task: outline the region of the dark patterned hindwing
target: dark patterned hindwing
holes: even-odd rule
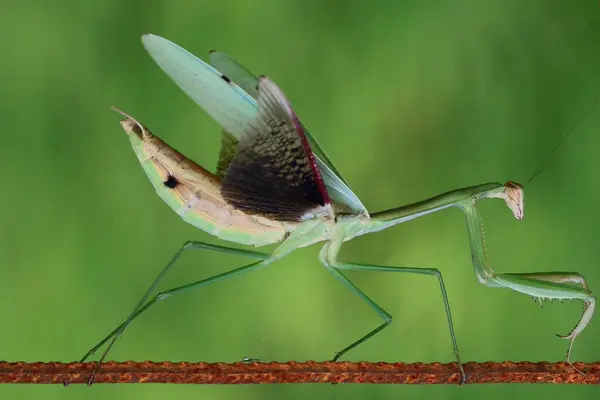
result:
[[[330,201],[311,150],[297,117],[280,89],[266,77],[261,77],[259,81],[258,108],[257,117],[249,122],[239,142],[236,153],[225,175],[222,185],[221,192],[224,198],[235,207],[247,213],[258,214],[282,221],[300,221],[302,216],[318,207],[327,205]]]

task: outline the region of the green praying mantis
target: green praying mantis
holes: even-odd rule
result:
[[[481,184],[450,191],[422,201],[380,212],[369,213],[315,139],[297,117],[290,103],[278,86],[265,76],[256,77],[224,53],[210,52],[210,66],[177,45],[161,37],[149,34],[142,37],[143,45],[161,69],[223,128],[221,148],[216,173],[211,173],[162,141],[134,118],[120,111],[124,117],[121,124],[142,167],[159,196],[186,222],[225,241],[256,247],[272,244],[280,244],[270,253],[193,241],[186,242],[165,266],[124,322],[84,355],[83,362],[110,340],[90,379],[89,383],[117,339],[131,322],[158,302],[179,294],[248,273],[270,265],[297,249],[323,242],[318,259],[335,278],[372,308],[381,318],[381,324],[337,352],[334,361],[383,330],[391,323],[393,317],[350,281],[343,272],[352,270],[431,275],[438,280],[447,318],[447,322],[461,381],[465,382],[465,373],[462,365],[449,303],[441,272],[437,269],[355,263],[338,260],[338,254],[343,243],[358,236],[378,232],[408,221],[453,207],[460,209],[465,217],[474,271],[479,282],[490,287],[507,288],[543,300],[560,299],[584,301],[584,310],[578,322],[568,334],[560,337],[570,341],[566,357],[569,362],[573,343],[592,318],[596,300],[582,275],[571,272],[522,273],[496,273],[491,267],[486,251],[481,215],[475,204],[483,199],[502,199],[517,220],[524,216],[524,187],[514,182]],[[254,260],[248,265],[202,280],[161,292],[150,298],[157,286],[176,264],[183,252],[199,249],[244,256]]]

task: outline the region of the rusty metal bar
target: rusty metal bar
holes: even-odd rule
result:
[[[247,384],[290,383],[364,383],[429,384],[458,384],[459,374],[455,363],[408,364],[402,363],[340,362],[303,362],[239,363],[139,362],[109,362],[102,364],[93,384],[109,383]],[[463,365],[467,376],[466,384],[505,383],[600,384],[600,363],[574,363],[575,367],[582,372],[563,362],[556,363],[542,362],[505,362],[497,363],[491,362],[479,363],[471,362]],[[24,362],[0,362],[0,383],[73,384],[86,383],[96,363]]]
[[[409,384],[457,384],[460,379],[455,363],[409,364],[402,363],[338,362],[298,362],[292,361],[285,363],[191,363],[153,362],[149,361],[141,362],[104,362],[93,383],[181,383],[204,384],[297,383],[386,383]],[[466,384],[497,383],[519,383],[600,384],[600,363],[574,363],[575,367],[582,372],[563,362],[558,363],[540,362],[507,362],[497,363],[491,362],[479,363],[471,362],[463,365],[467,374]],[[87,382],[95,363],[26,362],[0,362],[0,383],[80,384]]]

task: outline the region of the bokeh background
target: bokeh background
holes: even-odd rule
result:
[[[316,1],[94,1],[0,1],[0,103],[2,195],[0,199],[0,360],[76,360],[125,317],[166,262],[186,239],[218,241],[181,221],[155,194],[136,160],[111,105],[125,109],[174,146],[207,168],[216,165],[220,128],[178,89],[145,53],[138,37],[146,31],[165,36],[205,59],[209,48],[228,52],[257,74],[269,74],[283,89],[308,127],[323,145],[369,209],[376,212],[457,188],[490,181],[516,180],[523,183],[600,96],[600,13],[598,1]],[[235,361],[247,356],[268,360],[324,360],[379,323],[378,317],[319,265],[315,246],[299,251],[264,270],[161,303],[132,324],[109,356],[116,360]],[[542,310],[527,295],[480,286],[473,274],[463,216],[453,209],[347,243],[341,258],[360,262],[440,268],[445,278],[463,361],[563,360],[567,344],[553,334],[568,332],[579,318],[580,302],[546,304]],[[600,247],[598,243],[600,179],[600,109],[592,111],[561,148],[555,162],[526,187],[526,217],[517,222],[500,200],[480,203],[486,224],[488,248],[493,267],[501,272],[574,271],[584,274],[592,288],[600,288]],[[1,386],[1,398],[176,399],[343,398],[347,399],[428,398],[588,398],[598,391],[587,387],[524,386],[422,387],[344,385],[224,386],[63,386]],[[388,329],[347,355],[347,360],[449,362],[453,355],[437,281],[432,277],[348,272],[353,281],[395,317]],[[198,252],[187,256],[160,288],[165,289],[241,266],[246,260],[230,256]],[[574,345],[573,360],[590,362],[600,359],[600,323],[597,315]]]

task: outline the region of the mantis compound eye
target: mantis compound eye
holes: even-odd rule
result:
[[[515,217],[520,220],[524,218],[524,186],[515,182],[509,181],[505,183],[504,188],[503,197],[507,205],[512,212]]]

